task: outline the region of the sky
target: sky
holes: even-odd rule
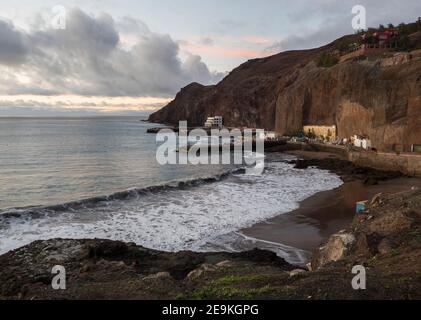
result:
[[[354,5],[363,5],[367,10],[367,26],[414,21],[421,15],[421,1],[417,0],[261,0],[201,0],[71,0],[65,1],[35,0],[1,0],[0,5],[0,116],[119,115],[128,115],[151,112],[168,103],[182,87],[192,82],[198,82],[205,85],[217,83],[231,70],[249,59],[268,56],[282,51],[317,47],[325,44],[343,35],[353,33],[351,22],[354,16],[351,11]]]

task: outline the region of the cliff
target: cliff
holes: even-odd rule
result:
[[[321,49],[302,51],[292,51],[278,54],[267,58],[250,60],[234,70],[218,84],[213,86],[205,86],[195,83],[191,84],[184,88],[177,94],[175,99],[162,109],[150,115],[149,121],[176,125],[179,120],[187,120],[190,126],[202,125],[208,116],[223,115],[226,126],[239,126],[262,127],[273,130],[275,126],[275,113],[279,90],[279,81],[295,70],[303,67],[318,55]]]
[[[342,41],[349,40],[348,36],[318,49],[284,52],[267,58],[251,60],[235,69],[217,85],[205,86],[195,83],[186,87],[179,92],[174,100],[162,109],[152,114],[149,119],[152,122],[175,124],[180,120],[187,120],[190,126],[202,125],[208,116],[222,115],[226,126],[243,126],[263,128],[285,134],[301,129],[306,124],[337,124],[339,137],[346,138],[355,134],[368,135],[374,146],[381,150],[393,149],[395,145],[402,145],[407,152],[411,145],[421,143],[421,59],[419,53],[395,56],[391,53],[362,61],[356,60],[342,62],[328,68],[318,67],[315,62],[322,52],[333,53]]]
[[[404,63],[386,67],[382,67],[382,60],[358,62],[345,62],[330,68],[318,68],[313,62],[288,77],[290,84],[282,87],[279,93],[276,105],[276,131],[283,133],[301,129],[303,125],[310,124],[320,125],[325,124],[336,125],[339,137],[346,138],[356,134],[369,136],[374,146],[381,150],[393,149],[393,145],[398,144],[403,145],[405,150],[409,150],[411,144],[420,143],[421,133],[421,60],[414,59]]]

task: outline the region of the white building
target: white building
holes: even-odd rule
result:
[[[268,140],[276,140],[278,136],[278,135],[276,132],[272,131],[266,131],[263,129],[256,129],[256,138],[259,139],[267,141]]]
[[[216,116],[212,117],[208,117],[204,125],[204,127],[209,128],[217,127],[221,128],[223,125],[223,120],[222,116]]]
[[[278,136],[276,132],[272,131],[265,131],[265,139],[268,140],[276,140]]]
[[[357,147],[362,148],[366,150],[371,148],[371,141],[367,138],[356,135],[355,134],[353,138],[354,144],[354,146]]]

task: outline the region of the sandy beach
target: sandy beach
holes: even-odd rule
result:
[[[346,182],[338,188],[333,190],[318,193],[302,201],[299,208],[291,212],[283,214],[240,231],[245,235],[257,239],[286,245],[300,249],[312,252],[320,246],[320,244],[333,234],[349,226],[355,214],[356,202],[370,199],[378,193],[394,193],[409,190],[413,187],[421,188],[421,178],[414,178],[404,177],[380,182],[376,185],[365,185],[364,181],[356,179]],[[298,151],[293,151],[289,154],[293,154],[300,158],[314,159],[337,158],[334,154],[320,152]]]

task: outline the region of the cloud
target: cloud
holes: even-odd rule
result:
[[[203,55],[216,57],[221,60],[227,59],[227,57],[231,57],[245,59],[258,58],[267,55],[265,47],[274,42],[275,39],[267,36],[251,35],[236,36],[226,35],[217,35],[213,34],[205,37],[193,37],[188,41],[179,41],[180,47],[188,53],[195,52]]]
[[[72,9],[67,12],[65,30],[54,30],[45,23],[37,23],[39,28],[26,33],[15,29],[10,23],[0,21],[0,94],[14,95],[30,94],[51,95],[68,94],[88,96],[141,96],[171,97],[182,87],[195,80],[204,84],[215,83],[221,79],[222,74],[211,72],[199,56],[188,57],[184,62],[180,57],[180,45],[168,35],[153,32],[141,21],[129,18],[125,18],[116,22],[110,15],[104,14],[92,16],[78,9]]]
[[[0,115],[8,115],[25,113],[27,110],[37,114],[49,111],[53,112],[57,112],[61,111],[74,114],[84,110],[93,114],[103,113],[114,114],[123,114],[130,112],[134,114],[143,111],[150,111],[158,109],[168,103],[171,99],[159,98],[120,97],[90,97],[66,95],[58,96],[22,95],[15,95],[11,96],[0,96]],[[15,108],[16,112],[12,112]]]
[[[200,56],[196,55],[189,55],[185,62],[183,64],[183,69],[186,73],[191,74],[193,78],[197,79],[199,83],[213,83],[224,77],[227,74],[218,72],[210,72],[206,64],[202,60]]]
[[[29,51],[27,46],[25,42],[24,36],[9,23],[5,21],[0,21],[0,64],[8,64],[12,65],[22,63],[25,59]]]
[[[407,0],[404,5],[402,1],[392,0],[386,2],[382,0],[343,0],[339,1],[331,0],[321,0],[317,1],[301,0],[296,0],[295,5],[295,10],[287,13],[291,23],[294,23],[295,31],[284,38],[274,42],[264,50],[269,54],[277,53],[281,51],[314,48],[327,44],[344,35],[356,32],[352,28],[352,8],[356,5],[362,5],[366,8],[367,18],[367,26],[377,27],[380,24],[386,24],[390,22],[396,24],[403,22],[412,22],[416,20],[421,11],[421,1],[417,0]]]

